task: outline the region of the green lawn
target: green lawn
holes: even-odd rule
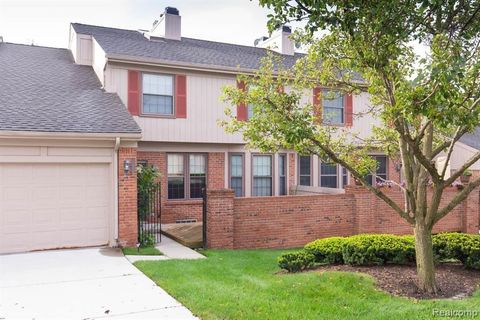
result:
[[[122,249],[124,255],[162,255],[162,253],[157,249],[153,247],[139,248],[138,249],[135,247],[128,247]]]
[[[393,297],[374,288],[373,280],[369,276],[348,273],[334,272],[323,273],[315,272],[308,272],[296,274],[276,274],[279,270],[276,264],[276,258],[284,251],[274,250],[258,250],[230,251],[210,250],[205,252],[209,259],[192,260],[142,261],[134,263],[138,268],[202,319],[386,319],[390,320],[425,319],[437,318],[431,313],[434,308],[445,310],[477,310],[480,318],[480,290],[471,298],[458,301],[437,300],[419,301]]]

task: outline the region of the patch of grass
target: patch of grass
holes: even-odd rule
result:
[[[143,261],[134,263],[138,268],[202,319],[386,319],[390,320],[421,319],[434,319],[433,310],[472,310],[480,312],[480,291],[476,292],[474,296],[463,300],[438,300],[420,301],[403,298],[394,297],[375,289],[373,279],[367,275],[337,272],[308,272],[293,274],[278,274],[277,258],[280,254],[292,251],[282,250],[208,250],[204,252],[208,259],[192,260]]]
[[[136,247],[128,247],[126,248],[122,248],[124,255],[163,255],[159,250],[153,247],[146,247],[142,248],[141,246],[138,250]]]

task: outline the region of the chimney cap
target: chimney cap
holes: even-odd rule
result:
[[[291,33],[292,31],[291,27],[287,25],[283,25],[281,29],[283,31],[281,32]]]
[[[166,6],[165,11],[166,14],[179,15],[179,10],[177,8],[173,7],[167,7]]]

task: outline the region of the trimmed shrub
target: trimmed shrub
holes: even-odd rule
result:
[[[412,236],[379,235],[375,234],[366,234],[364,235],[357,235],[346,238],[343,248],[343,259],[346,264],[353,265],[382,265],[387,263],[402,264],[407,264],[415,261],[415,251],[414,240]]]
[[[310,253],[315,256],[315,262],[320,263],[336,264],[338,263],[343,264],[343,248],[346,238],[342,237],[331,237],[329,238],[319,239],[309,243],[304,247],[305,251]]]
[[[305,251],[297,251],[299,252],[288,253],[281,255],[278,259],[278,264],[281,269],[285,269],[289,272],[297,272],[302,271],[313,266],[315,258],[313,254]]]
[[[435,257],[439,260],[448,260],[452,259],[459,260],[465,267],[475,269],[480,269],[480,235],[476,235],[459,233],[441,233],[432,237]]]

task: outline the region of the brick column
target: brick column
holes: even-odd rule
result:
[[[463,232],[474,234],[478,234],[480,227],[480,189],[476,188],[478,189],[473,190],[467,198],[464,203],[463,223]]]
[[[207,248],[228,249],[234,249],[234,191],[229,189],[219,189],[215,190],[207,190]]]
[[[122,246],[136,246],[138,236],[137,221],[137,174],[136,170],[137,156],[137,148],[120,148],[118,151],[118,217],[119,239],[119,244]],[[124,160],[130,160],[132,168],[131,172],[127,175],[124,170]]]
[[[290,194],[290,190],[296,186],[296,171],[295,166],[296,158],[296,154],[292,153],[288,154],[288,188],[287,193]]]
[[[355,226],[354,231],[356,234],[365,233],[376,233],[375,209],[376,211],[376,196],[372,193],[362,186],[348,185],[345,189],[346,194],[354,194],[354,212]]]
[[[212,153],[208,153],[208,159],[207,164],[208,162],[207,178],[208,188],[215,189],[221,189],[225,188],[225,152],[214,152]]]

